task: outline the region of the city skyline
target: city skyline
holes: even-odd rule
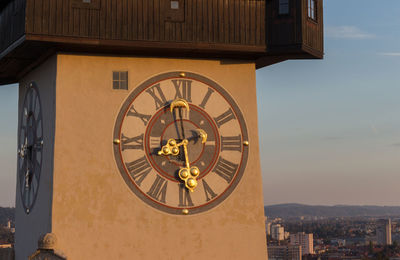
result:
[[[313,205],[332,205],[339,204],[362,205],[399,205],[400,191],[397,186],[400,182],[398,159],[400,155],[400,122],[398,114],[400,110],[400,76],[398,72],[400,67],[400,32],[399,26],[400,1],[388,0],[384,4],[371,0],[324,0],[325,46],[325,60],[311,60],[287,61],[257,70],[258,110],[261,164],[263,175],[264,205],[283,203],[301,203]],[[0,132],[0,206],[13,206],[15,198],[16,166],[16,146],[18,88],[14,85],[0,86],[0,117],[2,121]]]

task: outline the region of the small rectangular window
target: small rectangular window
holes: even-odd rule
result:
[[[314,20],[317,20],[317,5],[316,0],[308,0],[308,17]]]
[[[171,9],[179,9],[179,1],[171,1]]]
[[[113,89],[123,89],[128,90],[128,72],[126,71],[114,71],[113,74]]]
[[[289,0],[279,0],[279,15],[282,15],[289,14]]]
[[[164,20],[168,22],[184,22],[185,20],[185,0],[164,0],[164,6],[163,10],[164,9],[162,13],[164,17]],[[145,0],[143,1],[147,1],[149,0]]]

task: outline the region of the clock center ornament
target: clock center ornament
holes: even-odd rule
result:
[[[114,155],[121,175],[130,189],[143,201],[154,208],[172,214],[194,214],[210,210],[222,202],[233,192],[243,175],[246,166],[248,155],[248,136],[246,124],[238,105],[225,89],[212,80],[201,75],[187,72],[170,72],[153,77],[141,84],[132,91],[121,107],[114,128]]]
[[[200,172],[199,168],[195,166],[190,166],[189,158],[188,153],[188,147],[189,141],[185,138],[184,123],[182,119],[182,112],[183,111],[179,110],[181,120],[180,121],[182,129],[181,133],[183,140],[179,143],[174,139],[169,139],[167,142],[157,154],[166,156],[171,155],[178,156],[180,151],[179,147],[183,146],[185,166],[180,169],[178,173],[179,178],[184,181],[186,188],[193,192],[197,185],[197,177],[199,176]],[[175,107],[180,108],[185,108],[188,113],[190,109],[187,101],[181,98],[178,98],[170,104],[170,112],[173,113]],[[202,129],[197,129],[193,132],[197,132],[199,134],[194,138],[200,138],[202,144],[205,144],[207,140],[207,133]]]

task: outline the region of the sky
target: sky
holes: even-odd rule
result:
[[[261,167],[262,168],[264,201],[265,205],[284,203],[299,203],[315,205],[400,205],[400,0],[324,0],[325,55],[323,60],[305,60],[287,61],[257,70],[257,85]],[[15,201],[16,163],[17,100],[18,88],[14,85],[0,86],[0,206],[14,206]]]
[[[297,203],[325,205],[343,204],[358,205],[400,205],[400,0],[324,0],[325,54],[324,60],[288,61],[264,68],[257,71],[259,126],[263,179],[264,201],[266,205],[281,203]]]

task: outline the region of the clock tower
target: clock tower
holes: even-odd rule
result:
[[[0,83],[19,83],[19,110],[15,253],[17,259],[25,259],[36,251],[38,238],[50,232],[57,238],[57,248],[69,259],[265,259],[267,255],[258,136],[255,69],[285,60],[303,58],[315,59],[323,57],[322,30],[322,0],[205,1],[185,0],[65,0],[9,0],[0,6],[0,36],[3,40],[0,45]]]

